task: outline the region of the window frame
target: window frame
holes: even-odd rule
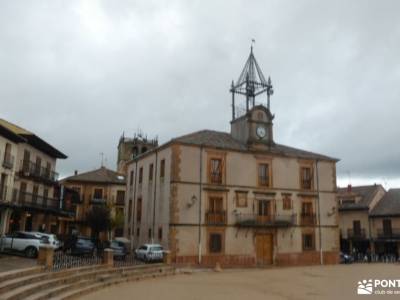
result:
[[[258,185],[259,187],[270,188],[272,187],[271,173],[271,163],[269,162],[259,162],[257,165],[257,175]],[[266,181],[263,180],[261,174],[261,167],[263,167],[266,166],[266,171],[264,172],[266,176]]]
[[[305,232],[307,233],[302,233],[302,247],[303,251],[311,251],[315,250],[315,234],[310,232]],[[311,239],[311,244],[308,248],[306,241],[306,237],[310,237]]]
[[[162,159],[160,162],[160,177],[162,180],[165,176],[165,159]]]
[[[299,172],[300,174],[299,178],[300,182],[300,189],[303,190],[308,191],[312,191],[314,188],[314,180],[313,165],[311,164],[301,164],[299,168]],[[306,179],[304,179],[304,174],[303,170],[307,170],[307,168],[310,172],[309,171],[310,178],[307,180],[309,180],[309,184],[305,185]]]
[[[149,174],[148,176],[149,182],[152,182],[154,177],[153,174],[154,176],[154,165],[152,162],[149,166]]]
[[[235,203],[236,207],[240,208],[244,208],[248,207],[248,192],[246,191],[236,191]],[[243,196],[244,198],[244,204],[241,204],[240,199],[241,201],[240,196]]]
[[[220,255],[224,254],[225,250],[225,234],[224,230],[218,230],[214,229],[209,231],[207,237],[207,251],[209,255]],[[212,248],[212,236],[214,235],[219,235],[220,237],[220,247],[219,251],[214,251]]]
[[[290,195],[283,195],[282,200],[282,210],[292,210],[293,207],[292,198]]]

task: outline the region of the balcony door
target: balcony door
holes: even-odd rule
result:
[[[30,152],[28,150],[24,150],[23,163],[23,171],[25,172],[29,172],[30,160]]]
[[[302,225],[312,225],[316,222],[315,221],[313,210],[313,206],[312,202],[308,202],[308,201],[302,203],[301,212],[301,221]]]
[[[270,221],[271,221],[272,216],[271,205],[271,200],[258,200],[258,214],[257,221],[260,222],[264,223]]]
[[[222,197],[210,197],[209,200],[208,219],[208,223],[224,223],[225,216],[224,212],[223,199]]]
[[[361,224],[359,220],[354,220],[353,223],[353,232],[354,236],[358,237],[361,236]]]
[[[382,222],[383,227],[383,231],[384,235],[385,236],[387,237],[392,235],[392,224],[391,219],[384,219]]]
[[[0,185],[0,200],[6,200],[6,186],[7,178],[7,174],[3,173],[1,174]]]

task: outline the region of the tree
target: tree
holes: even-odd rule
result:
[[[87,212],[86,217],[86,221],[87,225],[91,228],[92,233],[92,237],[98,239],[99,237],[100,232],[108,231],[111,227],[111,218],[110,209],[106,206],[93,206],[91,210]]]
[[[124,226],[124,214],[118,211],[117,211],[113,217],[112,216],[111,223],[111,230],[114,230],[118,228],[123,228]]]

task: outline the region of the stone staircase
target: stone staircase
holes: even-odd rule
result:
[[[169,265],[163,264],[147,264],[145,265],[136,265],[125,267],[110,267],[106,265],[100,265],[68,269],[57,271],[47,271],[42,267],[37,267],[10,272],[0,273],[0,300],[18,300],[22,299],[27,300],[52,299],[75,299],[89,293],[115,284],[175,274],[175,268]]]

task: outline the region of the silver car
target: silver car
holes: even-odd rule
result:
[[[162,261],[164,255],[164,251],[162,246],[158,244],[144,244],[135,250],[135,257],[140,260],[147,262]]]
[[[61,242],[60,242],[55,234],[44,233],[40,232],[30,232],[30,233],[34,234],[47,238],[49,242],[49,246],[50,246],[56,250],[60,249],[61,247]]]

